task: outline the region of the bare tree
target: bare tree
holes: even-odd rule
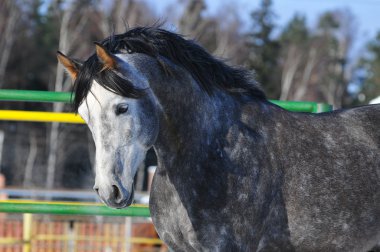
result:
[[[64,9],[60,28],[59,39],[59,50],[68,53],[71,49],[73,45],[78,39],[82,33],[87,21],[86,13],[87,9],[85,8],[80,8],[78,12],[78,3],[74,1],[65,9]],[[47,169],[46,188],[50,189],[53,188],[55,175],[55,171],[57,164],[57,156],[59,144],[59,123],[53,122],[51,125],[49,140],[49,152],[48,156]],[[64,69],[61,65],[57,63],[57,67],[56,76],[54,87],[54,91],[67,91],[70,87],[70,80],[64,78]],[[53,107],[53,111],[58,112],[62,111],[64,104],[60,103],[54,103]],[[76,24],[75,29],[71,29],[70,24],[72,22],[74,14],[80,16],[79,20]],[[91,9],[91,6],[87,7]]]
[[[206,27],[205,27],[207,22],[206,20],[202,18],[202,12],[205,10],[206,6],[204,0],[190,0],[183,14],[181,19],[179,21],[179,28],[182,33],[188,36],[199,36]]]
[[[215,35],[215,48],[212,53],[223,58],[227,59],[230,63],[235,64],[244,64],[248,57],[249,49],[246,44],[241,29],[242,25],[242,21],[236,9],[232,6],[226,4],[221,6],[218,12],[219,15],[214,17],[215,21],[216,30]]]
[[[0,175],[2,171],[1,172],[2,164],[2,156],[3,152],[4,140],[4,135],[5,135],[3,130],[0,130]]]
[[[303,71],[302,72],[302,78],[297,89],[294,94],[293,98],[291,99],[296,100],[300,100],[304,99],[306,93],[308,88],[309,83],[311,83],[311,78],[312,74],[315,69],[317,57],[317,49],[312,47],[309,51],[305,62]]]
[[[282,75],[281,95],[280,99],[289,100],[310,100],[327,102],[337,108],[341,107],[343,99],[346,93],[349,77],[347,68],[348,54],[355,32],[354,18],[350,12],[346,10],[339,10],[332,12],[327,12],[321,17],[319,27],[314,32],[309,40],[299,44],[295,43],[291,43],[283,48],[283,55],[281,67]]]
[[[146,3],[142,1],[130,0],[114,0],[108,1],[108,0],[103,3],[111,7],[109,12],[105,11],[100,11],[101,19],[101,24],[102,36],[104,37],[108,36],[113,33],[121,33],[125,31],[128,26],[133,27],[138,25],[142,25],[151,24],[155,21],[155,16],[150,8]]]
[[[329,70],[335,78],[330,78],[330,80],[326,82],[322,89],[322,93],[326,100],[335,107],[340,108],[342,104],[344,97],[347,91],[347,87],[349,83],[349,69],[347,64],[348,60],[348,53],[351,49],[354,38],[354,34],[356,34],[357,25],[356,24],[355,19],[351,11],[347,9],[333,11],[333,15],[335,19],[339,24],[339,29],[336,30],[335,35],[337,42],[337,49],[333,52],[332,59],[333,61]]]
[[[207,9],[207,6],[204,0],[189,0],[178,22],[178,26],[181,33],[190,38],[194,38],[210,52],[220,57],[228,59],[232,63],[239,64],[243,64],[246,60],[248,53],[248,49],[244,41],[243,36],[240,31],[242,26],[242,23],[236,9],[228,5],[227,3],[221,6],[217,16],[205,16],[204,13]]]
[[[38,148],[37,143],[37,139],[36,135],[34,131],[32,131],[29,136],[29,151],[26,162],[25,169],[23,184],[24,187],[31,187],[32,185],[33,173],[33,169],[37,155]]]
[[[301,61],[302,55],[299,51],[297,46],[293,45],[288,49],[285,60],[285,62],[283,65],[281,81],[281,87],[280,100],[285,100],[289,99],[289,93],[291,89],[295,82],[296,73],[299,68]]]
[[[8,63],[11,50],[16,34],[15,30],[20,16],[20,10],[19,12],[17,1],[9,0],[5,0],[7,1],[1,3],[0,7],[0,12],[3,18],[2,23],[4,24],[1,30],[0,30],[2,35],[0,38],[0,89],[4,84],[4,79],[6,68]]]

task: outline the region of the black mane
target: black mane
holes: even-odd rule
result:
[[[258,99],[266,99],[265,95],[261,89],[255,83],[250,72],[242,68],[229,66],[222,61],[217,59],[204,50],[204,49],[192,40],[187,40],[180,35],[165,30],[158,27],[138,27],[129,30],[122,34],[110,36],[100,43],[111,53],[143,53],[148,55],[157,59],[166,72],[170,71],[169,67],[165,64],[161,57],[165,58],[187,70],[198,83],[210,96],[215,88],[219,88],[231,92],[244,92]],[[137,89],[129,82],[110,70],[106,70],[102,71],[103,66],[94,53],[82,66],[74,85],[74,94],[75,92],[74,106],[75,112],[86,97],[91,87],[92,80],[94,79],[101,85],[107,89],[115,93],[126,97],[139,98],[144,94],[144,90]]]

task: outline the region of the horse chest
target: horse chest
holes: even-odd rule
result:
[[[232,233],[229,226],[225,223],[221,214],[217,214],[215,210],[211,210],[206,209],[201,206],[196,206],[196,200],[184,203],[183,193],[176,191],[178,190],[165,175],[161,175],[156,173],[152,190],[150,202],[150,206],[153,222],[161,238],[169,247],[175,251],[223,251],[228,247],[228,243],[231,239]],[[195,189],[188,189],[190,197],[197,197]]]
[[[184,205],[182,203],[179,196],[174,187],[165,177],[156,174],[155,176],[150,199],[150,207],[152,219],[160,238],[174,251],[192,251],[201,249],[196,241],[196,233],[193,227],[189,216]]]
[[[225,200],[231,196],[224,194],[212,195],[215,193],[210,191],[205,195],[201,195],[200,191],[206,194],[202,189],[193,185],[183,182],[183,187],[177,185],[173,185],[172,181],[164,174],[157,172],[153,182],[150,202],[150,206],[153,222],[161,238],[169,247],[175,251],[255,251],[260,238],[258,220],[252,220],[252,203],[250,197],[246,194],[238,196],[234,195],[237,200]]]

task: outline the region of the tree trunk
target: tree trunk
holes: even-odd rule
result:
[[[0,87],[1,89],[4,85],[4,80],[6,68],[8,63],[11,50],[16,33],[15,32],[16,25],[18,20],[19,20],[20,14],[19,10],[18,10],[16,1],[8,0],[7,2],[10,7],[9,14],[6,22],[7,22],[5,30],[2,36],[3,41],[2,41],[0,49],[1,54],[0,61]]]
[[[304,69],[301,83],[294,95],[293,99],[296,100],[301,100],[306,93],[308,85],[310,85],[310,79],[314,68],[316,63],[317,53],[317,49],[315,48],[311,48],[310,51],[306,64],[306,66]]]
[[[284,66],[281,82],[281,89],[280,100],[285,100],[289,99],[289,93],[295,81],[294,79],[299,65],[301,60],[301,55],[294,46],[291,46],[287,54],[287,57]]]
[[[56,159],[57,161],[58,145],[59,141],[58,137],[59,123],[55,122],[51,124],[49,140],[49,150],[47,166],[47,174],[45,187],[48,189],[52,189],[54,185],[55,175],[55,171],[57,164]],[[69,8],[65,10],[63,16],[61,24],[60,31],[59,50],[65,52],[68,50],[69,44],[69,33],[68,29],[69,23],[75,9],[75,2]],[[64,68],[59,64],[57,64],[56,81],[55,79],[54,91],[63,91],[64,73]],[[53,112],[59,112],[63,110],[64,103],[54,103],[53,108]]]
[[[38,147],[37,146],[37,139],[35,133],[32,131],[29,136],[30,140],[29,148],[29,152],[26,163],[25,170],[23,185],[24,188],[30,188],[32,185],[33,173],[33,169],[35,162],[37,154]]]

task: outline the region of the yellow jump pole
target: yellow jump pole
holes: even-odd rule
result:
[[[23,216],[23,252],[31,252],[31,248],[32,230],[32,214],[28,213],[24,213]]]
[[[46,112],[29,111],[7,110],[0,110],[0,120],[14,121],[18,121],[41,122],[50,122],[73,123],[79,123],[83,124],[84,122],[82,118],[78,115],[71,113]]]

